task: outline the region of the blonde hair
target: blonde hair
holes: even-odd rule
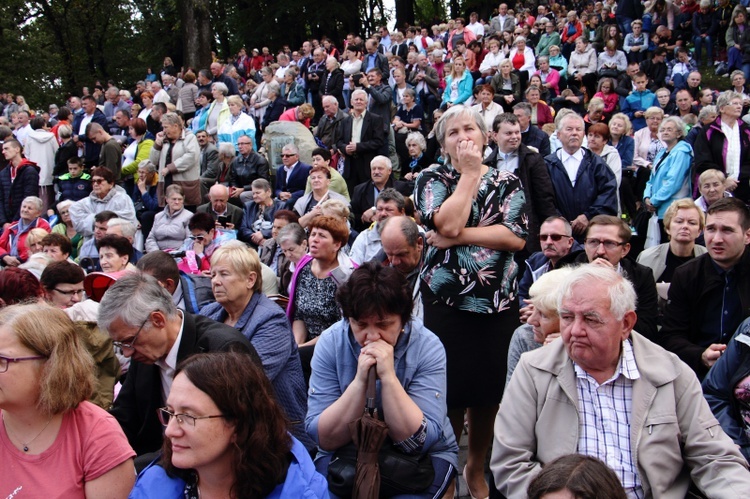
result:
[[[34,244],[41,242],[49,233],[47,230],[40,228],[34,228],[29,231],[25,241],[27,248],[29,248]]]
[[[545,315],[558,315],[557,306],[558,294],[560,287],[563,282],[573,271],[569,266],[558,269],[545,273],[536,280],[529,289],[529,298],[533,305]]]
[[[239,241],[234,240],[223,244],[217,249],[213,253],[211,257],[211,265],[214,266],[221,261],[225,261],[235,272],[245,278],[249,277],[251,273],[255,273],[256,279],[252,291],[259,292],[262,290],[262,275],[261,264],[257,252]]]
[[[347,221],[350,211],[346,204],[342,201],[337,199],[326,199],[320,206],[322,211],[328,215],[337,217]]]
[[[76,408],[78,404],[91,396],[95,385],[94,374],[95,368],[93,359],[78,338],[74,323],[70,319],[62,310],[40,303],[15,305],[0,310],[0,325],[12,331],[21,345],[38,355],[46,357],[39,378],[39,396],[36,408],[48,417]]]
[[[665,228],[668,228],[672,220],[677,213],[678,210],[683,209],[693,209],[698,213],[699,219],[699,226],[701,231],[703,230],[705,223],[705,217],[703,212],[690,197],[673,201],[667,209],[663,217],[663,221]]]

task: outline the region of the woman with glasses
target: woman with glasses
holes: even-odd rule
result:
[[[117,421],[104,410],[87,401],[94,388],[94,363],[79,339],[73,323],[62,310],[38,304],[10,306],[0,311],[0,464],[0,497],[15,497],[18,493],[31,497],[91,498],[100,497],[126,498],[134,483],[133,451]]]
[[[326,478],[316,472],[309,454],[302,443],[288,433],[283,410],[274,397],[273,388],[264,374],[246,355],[239,353],[195,354],[179,364],[165,407],[159,410],[159,417],[166,430],[162,458],[145,469],[140,475],[130,497],[135,499],[146,498],[173,499],[208,497],[237,498],[328,498]]]
[[[661,241],[667,241],[667,235],[664,224],[664,215],[673,201],[691,196],[690,187],[690,173],[693,160],[693,149],[684,139],[686,133],[684,124],[678,117],[670,116],[663,120],[659,128],[660,139],[667,145],[655,157],[651,176],[647,183],[643,196],[643,203],[648,211],[657,214],[662,234]]]
[[[211,260],[212,253],[219,247],[215,244],[216,230],[216,222],[212,214],[205,212],[199,212],[192,216],[188,224],[188,229],[190,234],[179,251],[186,254],[178,263],[178,267],[183,271],[190,274],[210,276]]]

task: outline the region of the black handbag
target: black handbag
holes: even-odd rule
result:
[[[380,498],[387,498],[401,494],[415,494],[423,492],[431,486],[434,479],[434,469],[429,455],[408,455],[401,452],[388,440],[380,450],[378,458],[381,477]],[[330,491],[339,497],[351,497],[356,473],[357,451],[355,444],[351,443],[335,451],[328,467],[327,479]]]

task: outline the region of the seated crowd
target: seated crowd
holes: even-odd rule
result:
[[[364,487],[354,476],[358,454],[366,454],[362,427],[373,417],[383,425],[381,457],[381,496],[451,498],[461,483],[470,497],[742,497],[750,488],[750,95],[750,20],[745,6],[705,0],[606,0],[511,8],[503,2],[488,23],[475,14],[434,26],[347,36],[340,52],[330,39],[305,41],[298,51],[244,50],[224,63],[178,71],[167,57],[162,71],[128,90],[97,86],[33,116],[21,95],[0,94],[0,463],[0,496],[99,497],[347,497]],[[715,61],[728,84],[708,89],[699,70]],[[458,442],[465,431],[469,448],[459,470]],[[296,122],[280,146],[275,139],[284,121]]]

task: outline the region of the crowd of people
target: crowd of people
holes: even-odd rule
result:
[[[332,39],[306,40],[298,50],[253,49],[205,68],[176,68],[171,58],[128,91],[108,81],[35,113],[22,96],[0,93],[0,411],[0,496],[131,497],[342,497],[352,495],[359,437],[353,423],[368,409],[388,427],[379,459],[400,464],[380,467],[388,497],[437,498],[458,495],[459,473],[470,497],[742,497],[750,488],[750,117],[750,28],[747,9],[728,0],[605,0],[510,6],[503,2],[486,22],[475,13],[432,26],[348,36],[338,48]],[[277,149],[264,139],[278,121],[297,122],[297,135]],[[459,470],[458,440],[466,433],[469,448]],[[714,89],[702,83],[707,70],[716,73]]]

